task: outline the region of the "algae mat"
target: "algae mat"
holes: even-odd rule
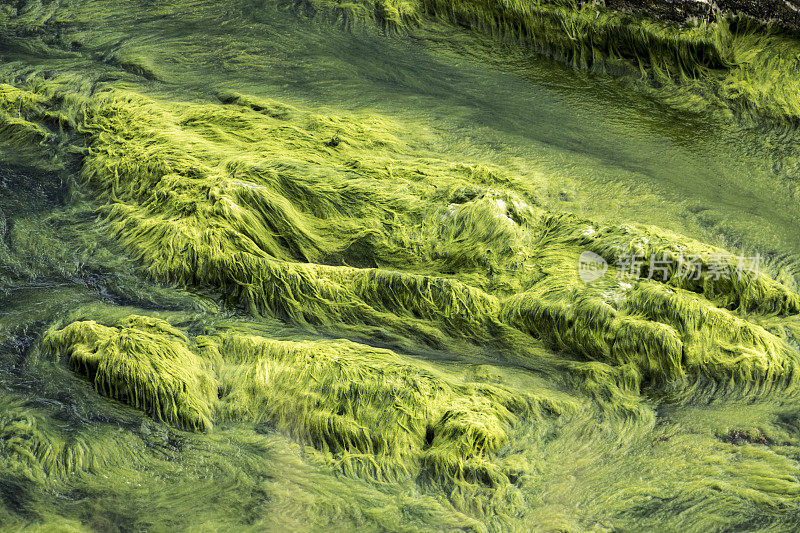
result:
[[[83,531],[650,531],[797,530],[800,525],[800,378],[797,214],[797,71],[800,41],[778,30],[733,17],[681,27],[574,3],[439,1],[359,3],[236,1],[42,1],[0,2],[0,530]]]

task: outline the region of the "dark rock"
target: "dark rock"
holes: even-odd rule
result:
[[[800,0],[617,0],[606,0],[605,5],[610,8],[629,12],[642,13],[658,19],[679,22],[685,22],[691,20],[714,20],[718,13],[722,13],[747,16],[763,23],[772,23],[785,28],[795,30],[800,30]]]

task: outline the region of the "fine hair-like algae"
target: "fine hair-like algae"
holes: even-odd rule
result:
[[[529,450],[497,454],[509,445],[511,432],[523,418],[536,435],[552,423],[552,418],[564,413],[577,413],[577,402],[558,398],[551,393],[518,395],[503,386],[463,381],[406,359],[393,352],[341,340],[285,341],[226,329],[215,335],[199,336],[187,345],[187,337],[163,320],[130,314],[109,327],[90,321],[77,321],[46,335],[44,346],[48,353],[66,358],[75,372],[89,378],[100,393],[141,408],[157,419],[182,427],[211,431],[212,417],[220,423],[247,422],[269,426],[317,449],[323,461],[347,475],[380,483],[417,479],[422,486],[444,491],[459,510],[490,520],[508,521],[522,498],[514,482],[529,469]],[[51,451],[31,450],[33,465],[50,469]]]
[[[94,323],[76,323],[48,337],[46,347],[53,351],[59,346],[65,347],[65,356],[76,371],[91,379],[97,392],[115,399],[121,399],[152,414],[156,419],[191,429],[205,430],[211,428],[211,403],[215,392],[214,384],[208,377],[201,360],[187,348],[185,336],[164,322],[134,315],[114,329]]]
[[[797,294],[764,273],[736,284],[705,282],[685,286],[677,275],[662,281],[639,279],[621,282],[613,275],[587,287],[578,277],[576,267],[582,248],[598,251],[612,263],[640,243],[649,243],[643,255],[661,254],[675,244],[698,254],[717,250],[654,228],[621,228],[550,213],[537,205],[536,196],[501,170],[451,163],[426,151],[425,136],[379,118],[326,115],[237,95],[221,94],[224,103],[188,104],[159,100],[122,89],[109,89],[79,101],[77,131],[86,139],[82,179],[101,201],[100,224],[155,281],[209,289],[225,295],[231,308],[288,321],[308,330],[412,350],[478,351],[477,346],[496,346],[496,357],[543,369],[566,386],[596,397],[607,417],[649,424],[652,417],[628,395],[684,390],[684,402],[703,393],[732,398],[766,392],[793,394],[798,353],[790,345],[792,328],[771,333],[756,323],[759,315],[790,323],[797,310]],[[389,352],[341,341],[306,342],[231,334],[190,339],[166,323],[134,316],[114,323],[75,322],[47,335],[44,346],[92,381],[97,392],[128,403],[178,427],[212,430],[212,424],[261,423],[315,448],[324,460],[352,478],[372,480],[405,479],[431,495],[441,490],[459,513],[511,527],[524,501],[524,481],[534,474],[539,438],[530,434],[545,414],[576,413],[575,404],[548,406],[493,386],[460,385],[432,377]],[[554,348],[598,363],[571,364],[558,358],[537,360],[537,338]]]
[[[498,169],[476,170],[423,154],[426,142],[384,120],[324,115],[239,95],[222,94],[223,103],[189,104],[165,102],[115,88],[86,99],[78,130],[88,139],[81,177],[106,204],[99,211],[103,224],[154,280],[221,290],[233,307],[296,324],[308,331],[351,335],[360,340],[407,349],[476,350],[475,345],[497,346],[498,355],[532,366],[568,367],[567,362],[530,360],[537,338],[550,347],[610,365],[611,372],[580,365],[570,368],[578,382],[561,381],[597,398],[624,419],[651,419],[624,395],[642,391],[680,395],[685,402],[698,397],[753,397],[756,393],[795,394],[798,358],[789,328],[769,331],[757,323],[759,315],[792,322],[797,311],[797,293],[764,273],[732,283],[703,278],[688,284],[673,270],[664,280],[636,278],[620,282],[615,272],[591,286],[579,280],[576,266],[582,249],[598,251],[611,263],[634,250],[645,258],[679,250],[706,256],[724,251],[650,227],[620,227],[554,214],[538,206],[534,195]],[[532,468],[527,451],[519,458],[496,455],[511,445],[516,417],[524,416],[528,428],[543,414],[537,402],[490,387],[468,388],[425,377],[425,371],[394,361],[397,355],[344,341],[297,342],[234,334],[197,338],[195,346],[166,323],[133,317],[110,326],[78,321],[46,336],[45,346],[62,356],[102,394],[125,401],[179,427],[210,429],[213,420],[263,423],[312,446],[347,475],[377,481],[426,475],[460,512],[507,522],[522,502],[515,480]]]
[[[491,35],[504,42],[529,48],[535,53],[546,54],[579,68],[642,80],[665,100],[676,106],[691,109],[721,109],[757,121],[767,118],[772,121],[796,123],[800,114],[800,102],[797,98],[798,61],[793,38],[777,28],[769,27],[745,17],[738,17],[718,11],[707,20],[688,21],[682,24],[650,19],[641,13],[633,14],[607,9],[602,3],[571,0],[498,1],[472,0],[431,0],[334,3],[326,0],[295,3],[300,6],[317,6],[310,11],[330,14],[350,29],[356,23],[376,23],[389,33],[429,26],[429,20],[443,21]]]
[[[657,230],[604,227],[588,232],[589,223],[567,217],[553,217],[534,206],[534,201],[496,183],[463,197],[469,184],[442,161],[427,162],[423,176],[413,175],[414,159],[409,160],[385,132],[384,154],[373,148],[354,170],[348,155],[365,145],[375,147],[377,133],[364,129],[351,132],[341,120],[332,117],[344,146],[335,152],[323,142],[334,128],[314,116],[304,129],[258,111],[220,106],[187,109],[186,119],[163,113],[169,127],[148,129],[146,118],[138,115],[135,123],[117,106],[151,109],[155,102],[113,94],[101,95],[99,103],[112,109],[89,116],[88,132],[95,116],[106,135],[119,135],[111,146],[92,143],[83,178],[116,200],[106,210],[110,227],[156,279],[230,287],[252,310],[316,327],[378,327],[406,338],[409,332],[437,347],[449,344],[448,337],[476,342],[504,341],[509,304],[539,293],[553,304],[561,298],[554,290],[585,294],[589,307],[572,311],[598,324],[579,328],[584,336],[607,329],[601,317],[621,306],[627,349],[642,355],[648,345],[656,349],[650,364],[679,366],[686,357],[681,338],[700,336],[710,314],[700,306],[681,303],[682,290],[696,291],[728,308],[786,314],[797,313],[798,295],[765,274],[737,276],[732,270],[718,280],[700,278],[694,285],[672,272],[667,282],[677,296],[663,305],[678,311],[638,321],[647,304],[633,306],[643,289],[607,280],[608,291],[584,287],[575,270],[580,246],[603,253],[610,263],[634,251],[644,259],[680,250],[707,256],[721,251],[669,234],[659,239]],[[741,355],[765,350],[771,366],[793,358],[792,350],[766,332],[738,335],[745,323],[719,308],[720,329],[729,323],[733,333],[726,334]],[[347,252],[358,238],[360,254],[392,269],[404,263],[405,271],[348,266]],[[225,137],[224,149],[217,144],[225,129],[210,127],[224,120],[235,124],[237,139]],[[381,197],[366,194],[364,179],[381,175]],[[564,326],[556,316],[543,315],[551,321],[539,335],[562,334]],[[599,358],[592,342],[585,340],[569,347]],[[397,154],[391,173],[377,166],[386,152]],[[324,177],[294,178],[297,167],[308,169],[307,176],[331,167]],[[198,112],[205,118],[202,128],[193,127]],[[299,144],[306,150],[293,157],[291,149]],[[472,274],[477,268],[483,273],[479,282]],[[184,142],[193,149],[175,151]],[[231,149],[241,142],[241,156]],[[680,322],[681,335],[670,326]],[[147,154],[144,168],[137,164]],[[647,248],[636,250],[637,241]]]
[[[0,131],[3,153],[78,177],[61,200],[26,213],[0,198],[0,357],[0,385],[14,389],[0,405],[0,520],[11,527],[107,530],[126,524],[138,529],[460,530],[793,529],[798,510],[797,316],[800,299],[793,284],[765,263],[758,274],[740,277],[730,262],[718,278],[707,271],[725,249],[649,225],[564,213],[543,198],[545,186],[520,171],[536,161],[482,157],[470,142],[448,147],[422,110],[392,115],[366,105],[356,110],[302,103],[300,83],[266,97],[241,80],[241,63],[262,61],[260,49],[215,50],[228,64],[229,83],[207,83],[182,62],[196,42],[163,59],[154,49],[163,35],[128,38],[120,26],[182,10],[194,33],[212,32],[201,19],[219,7],[244,32],[264,2],[220,3],[195,1],[120,8],[116,3],[25,2],[2,13],[14,61],[0,66]],[[390,34],[409,26],[452,32],[445,19],[544,48],[582,67],[635,65],[664,83],[723,85],[765,58],[786,58],[783,48],[755,52],[757,43],[794,45],[729,20],[682,30],[585,6],[471,2],[382,4],[375,15]],[[767,79],[765,93],[743,78],[742,99],[768,116],[779,90]],[[607,275],[587,285],[577,274],[578,260],[588,250],[609,263]],[[618,263],[635,254],[646,265],[635,275],[625,275]],[[106,33],[81,26],[92,13],[102,23],[121,17]],[[690,279],[679,274],[688,256],[696,256],[702,272]],[[373,5],[343,4],[334,6],[368,20]],[[646,266],[655,259],[668,261],[664,276]],[[23,190],[31,182],[11,179],[8,191]]]

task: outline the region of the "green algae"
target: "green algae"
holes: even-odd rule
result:
[[[798,299],[793,290],[764,274],[737,285],[715,284],[708,280],[682,287],[674,274],[662,283],[646,280],[627,288],[613,278],[588,287],[577,278],[577,257],[581,249],[601,251],[610,262],[646,242],[645,258],[680,246],[692,252],[720,251],[653,228],[615,228],[545,211],[530,192],[519,194],[501,169],[481,170],[418,154],[425,149],[421,135],[379,119],[319,115],[300,108],[235,96],[230,104],[172,104],[113,89],[86,100],[77,130],[88,139],[81,179],[107,204],[99,209],[102,224],[153,280],[217,289],[233,308],[285,320],[312,332],[343,333],[391,345],[455,350],[467,344],[494,344],[524,360],[534,336],[555,347],[626,370],[620,374],[582,372],[581,390],[620,388],[636,395],[644,384],[670,392],[682,384],[686,402],[692,388],[729,396],[793,390],[798,353],[780,338],[723,308],[793,317]],[[396,360],[396,355],[342,341],[295,342],[231,334],[198,338],[195,354],[186,337],[165,322],[132,316],[109,326],[78,321],[46,336],[45,349],[60,354],[103,395],[120,399],[178,427],[210,430],[214,413],[224,422],[264,423],[318,450],[347,476],[382,481],[429,475],[461,513],[508,522],[523,499],[513,480],[532,468],[527,460],[497,453],[514,442],[507,436],[517,417],[542,418],[523,395],[485,386],[474,388],[455,385]],[[347,259],[355,242],[359,256],[372,258],[374,265],[350,266]],[[650,418],[634,405],[624,416]],[[374,180],[381,180],[380,194],[366,194]],[[216,382],[221,405],[212,410]],[[333,133],[340,145],[328,146]]]
[[[641,79],[670,103],[680,107],[722,109],[756,121],[766,118],[779,122],[788,121],[795,124],[800,116],[800,101],[796,99],[798,64],[793,38],[775,28],[767,27],[749,19],[718,14],[716,21],[678,24],[650,20],[646,16],[622,13],[606,8],[600,3],[571,0],[504,1],[492,2],[477,0],[427,0],[346,4],[320,0],[298,5],[313,5],[318,10],[340,21],[346,29],[372,20],[388,33],[401,31],[412,32],[430,20],[443,21],[491,35],[506,43],[512,43],[556,58],[578,68]]]
[[[543,427],[560,414],[577,412],[577,405],[551,395],[519,394],[498,385],[465,382],[389,351],[343,340],[287,341],[229,331],[214,336],[199,336],[189,344],[186,336],[163,320],[130,314],[110,328],[90,321],[74,322],[61,330],[48,332],[44,339],[44,350],[65,356],[74,371],[91,379],[98,393],[123,401],[175,426],[198,430],[211,430],[213,418],[221,424],[246,422],[269,426],[317,449],[325,462],[346,475],[383,483],[430,478],[421,485],[444,486],[457,508],[484,516],[510,512],[508,498],[521,497],[510,479],[526,468],[526,458],[506,453],[500,459],[496,453],[509,444],[509,431],[523,419]],[[27,444],[28,451],[18,451],[16,442],[22,437],[13,436],[6,441],[10,451],[24,454],[38,467],[52,469],[52,451],[39,451],[36,442]],[[470,500],[480,496],[494,503],[480,504]]]
[[[680,361],[686,358],[682,341],[670,324],[656,324],[637,318],[653,305],[654,293],[643,299],[636,290],[618,322],[611,301],[587,297],[587,307],[568,305],[568,312],[592,321],[578,324],[570,334],[556,311],[544,311],[559,301],[552,287],[576,286],[575,257],[563,253],[571,244],[602,252],[610,262],[643,244],[637,252],[644,259],[670,252],[674,259],[679,249],[708,256],[722,251],[650,229],[601,228],[585,236],[592,223],[543,214],[509,189],[473,188],[473,200],[458,197],[467,183],[445,178],[446,162],[402,160],[401,143],[392,133],[360,124],[352,128],[341,118],[305,117],[295,110],[300,130],[282,113],[279,118],[251,109],[230,111],[224,107],[189,108],[182,116],[160,112],[161,125],[149,127],[142,113],[159,105],[130,95],[104,94],[82,130],[103,132],[90,146],[83,176],[85,181],[115,199],[107,209],[108,226],[157,280],[225,287],[248,309],[313,327],[379,326],[402,337],[420,338],[435,347],[446,346],[450,336],[483,343],[504,334],[500,309],[511,293],[510,313],[546,323],[530,329],[538,335],[577,336],[573,342],[561,345],[597,358],[616,343],[618,364],[645,354],[641,369],[672,367],[665,375],[681,377]],[[714,307],[661,297],[665,307],[676,311],[647,319],[679,322],[684,336],[714,338],[723,335],[734,343],[720,350],[736,354],[729,362],[755,350],[779,367],[792,358],[790,347],[757,328],[741,335],[746,322]],[[717,281],[701,277],[696,283],[679,281],[679,289],[697,290],[729,307],[773,313],[796,313],[799,300],[793,290],[763,274],[737,280],[732,271]],[[355,241],[359,251],[381,265],[398,264],[394,250],[416,250],[417,261],[401,253],[409,273],[347,266],[347,252]],[[334,169],[316,194],[321,178],[301,186],[293,176],[299,162]],[[384,184],[396,183],[379,198],[363,195],[365,176],[380,175]],[[325,122],[337,124],[342,150],[333,150],[324,142],[334,128]],[[359,160],[355,174],[349,151],[368,148],[371,160]],[[478,268],[489,270],[485,282],[474,288],[469,274]],[[428,267],[440,263],[440,275],[414,273],[414,262]],[[394,157],[391,174],[386,169],[376,144]],[[608,336],[614,330],[626,343],[595,340],[592,335]],[[536,293],[545,295],[544,303],[524,303]],[[474,252],[484,241],[501,245]],[[415,164],[428,170],[418,177],[412,174]],[[677,279],[677,261],[666,282]],[[235,136],[225,133],[222,123],[235,128]],[[540,270],[546,277],[538,279],[526,272]],[[436,242],[436,250],[425,250],[425,242]],[[447,257],[444,251],[448,246],[459,256]],[[199,130],[194,126],[199,115],[204,119]],[[241,142],[240,157],[231,149]],[[327,199],[332,186],[337,199]],[[441,198],[439,208],[429,201]],[[421,207],[429,194],[427,210]]]
[[[494,485],[509,484],[508,476],[490,460],[508,441],[506,430],[518,417],[556,413],[560,410],[551,402],[522,397],[496,386],[460,384],[416,365],[409,364],[390,351],[373,349],[345,341],[291,342],[228,334],[222,338],[219,350],[224,361],[222,409],[224,419],[266,421],[332,455],[344,471],[374,478],[391,479],[400,475],[417,477],[424,464],[435,479],[447,482],[458,480]]]
[[[154,280],[222,288],[232,306],[295,323],[311,332],[346,331],[363,339],[376,339],[391,345],[456,349],[464,343],[495,344],[521,356],[533,339],[518,335],[528,333],[554,347],[625,369],[622,374],[597,374],[579,385],[582,390],[621,388],[635,394],[646,385],[668,393],[683,386],[683,402],[697,396],[794,392],[798,353],[783,339],[748,321],[746,312],[793,317],[798,299],[793,290],[765,274],[729,285],[706,279],[686,286],[673,271],[662,283],[644,280],[626,288],[613,278],[591,287],[578,280],[576,265],[581,248],[603,252],[610,262],[644,243],[643,258],[679,249],[705,254],[722,251],[654,228],[610,228],[543,210],[532,196],[513,193],[513,180],[492,178],[490,184],[449,176],[458,165],[410,156],[414,141],[380,122],[313,115],[302,109],[236,97],[234,111],[220,104],[171,106],[133,94],[111,91],[87,102],[86,122],[78,127],[89,139],[82,179],[108,203],[100,212],[106,226]],[[395,363],[393,354],[337,341],[301,343],[233,335],[199,338],[198,349],[220,374],[214,379],[187,347],[187,339],[164,324],[128,319],[113,329],[80,321],[46,338],[104,394],[124,400],[178,426],[209,429],[212,392],[203,382],[219,382],[222,421],[265,423],[319,450],[345,475],[375,480],[417,477],[421,468],[449,493],[452,503],[461,511],[508,520],[521,496],[509,479],[518,477],[490,459],[511,443],[507,432],[518,412],[531,416],[523,397],[482,387],[479,395],[439,380],[421,380],[422,371]],[[355,240],[378,267],[347,265],[348,250]],[[391,254],[397,249],[416,250],[415,259],[402,254],[407,272],[386,270],[401,262]],[[384,185],[381,195],[364,195],[365,180],[379,177]],[[302,179],[299,168],[323,169],[323,177]],[[353,165],[351,152],[368,147],[370,156]],[[335,123],[341,154],[325,142],[333,132]],[[496,504],[469,507],[476,493]],[[506,458],[522,473],[532,467],[514,457]],[[650,418],[634,405],[625,416]],[[741,318],[724,307],[746,313]],[[502,171],[476,174],[493,177]]]
[[[1,203],[4,227],[0,257],[5,291],[0,328],[3,363],[0,382],[15,387],[14,399],[0,406],[1,518],[12,527],[49,527],[68,516],[67,527],[105,530],[126,523],[141,529],[533,530],[793,528],[797,509],[796,342],[798,298],[793,279],[768,265],[755,277],[707,276],[687,280],[678,275],[682,255],[698,255],[703,268],[726,249],[653,226],[564,214],[546,198],[544,187],[562,188],[557,174],[532,181],[523,164],[448,147],[440,131],[419,115],[313,106],[284,95],[215,86],[200,95],[158,82],[175,74],[135,44],[103,54],[100,67],[61,57],[55,75],[7,65],[0,107],[11,119],[1,135],[12,146],[35,149],[79,177],[62,205],[25,216]],[[702,40],[711,27],[692,29],[700,44],[657,39],[660,28],[649,26],[607,57],[653,63],[683,84],[721,67],[718,44]],[[672,261],[663,280],[645,268],[638,277],[617,278],[616,261],[633,254]],[[427,24],[408,7],[383,3],[375,15],[387,30]],[[577,275],[578,258],[583,251],[595,251],[612,265],[604,279],[586,285]],[[36,24],[11,21],[14,34],[37,33]],[[153,8],[165,12],[207,5],[174,3]],[[54,11],[29,10],[48,28]],[[587,54],[569,51],[571,60],[588,67]],[[359,5],[343,5],[367,20],[372,16]],[[102,9],[88,2],[74,16]],[[610,24],[604,38],[627,33]]]
[[[46,337],[45,349],[62,354],[76,371],[90,379],[99,393],[117,399],[121,399],[154,415],[157,419],[191,429],[205,430],[211,428],[211,401],[215,394],[214,385],[207,377],[201,360],[187,348],[185,336],[164,322],[133,315],[113,329],[92,322],[76,323]]]

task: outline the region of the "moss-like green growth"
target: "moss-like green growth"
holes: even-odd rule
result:
[[[91,103],[82,130],[93,140],[84,167],[84,179],[110,201],[105,211],[110,228],[154,278],[220,287],[255,313],[266,313],[313,326],[362,323],[402,332],[413,331],[435,343],[442,335],[421,320],[447,325],[471,337],[488,335],[486,317],[498,309],[495,299],[456,280],[426,277],[429,263],[445,262],[473,271],[499,263],[506,249],[489,249],[477,243],[488,237],[503,238],[516,250],[525,237],[505,212],[515,207],[499,198],[477,198],[469,205],[447,204],[447,200],[469,186],[473,168],[407,156],[404,144],[384,122],[369,118],[360,121],[296,112],[293,120],[264,111],[270,106],[192,106],[171,110],[137,95],[112,92]],[[442,230],[441,220],[454,221],[445,238],[429,239]],[[349,266],[402,266],[406,273]],[[335,134],[341,139],[336,149],[326,143]],[[522,209],[529,209],[522,200],[513,200]],[[471,195],[486,195],[477,188]],[[375,179],[384,181],[376,190]]]
[[[329,0],[320,0],[311,2],[285,2],[293,5],[299,13],[311,17],[321,14],[331,21],[345,29],[369,30],[370,25],[377,23],[382,30],[389,34],[395,34],[419,24],[421,15],[418,3],[413,0],[379,0],[373,3],[357,1],[340,2]]]
[[[327,453],[347,472],[378,479],[395,479],[399,476],[418,476],[423,464],[438,481],[449,482],[457,480],[494,485],[510,482],[494,455],[509,442],[507,430],[519,417],[541,417],[564,409],[553,402],[515,394],[498,386],[457,383],[420,365],[407,362],[394,353],[340,340],[291,342],[227,333],[213,349],[218,349],[224,362],[221,379],[222,395],[220,408],[223,419],[266,422]]]
[[[0,405],[0,521],[13,527],[48,527],[60,520],[93,530],[131,529],[469,530],[476,531],[797,528],[799,297],[788,273],[739,274],[736,259],[719,266],[718,227],[685,226],[699,241],[653,226],[630,223],[613,210],[624,202],[677,229],[689,207],[614,189],[612,173],[633,169],[645,158],[611,154],[629,140],[616,129],[584,119],[582,103],[563,125],[560,100],[517,118],[507,110],[532,98],[499,102],[507,77],[482,62],[497,51],[479,49],[473,59],[453,58],[454,47],[492,42],[478,35],[456,36],[452,21],[561,58],[581,68],[644,77],[660,93],[775,117],[792,117],[796,95],[767,78],[780,69],[793,74],[795,42],[730,19],[685,29],[624,16],[594,6],[510,1],[303,3],[308,14],[321,7],[346,24],[374,19],[388,34],[406,30],[423,39],[420,53],[412,39],[345,33],[297,19],[260,1],[174,0],[170,2],[22,2],[0,13],[10,60],[0,70],[0,141],[48,157],[35,166],[65,168],[65,173],[21,179],[0,171],[0,383],[15,395]],[[582,217],[564,213],[594,201],[561,202],[558,191],[585,185],[595,169],[605,204]],[[283,30],[317,43],[291,68],[307,69],[300,77],[275,58]],[[674,140],[676,153],[701,133],[659,122],[648,147]],[[728,202],[764,152],[751,145],[733,184],[719,185]],[[604,276],[590,282],[580,277],[579,258],[587,251],[610,264]],[[65,174],[82,178],[54,196],[33,189]],[[793,221],[766,226],[733,247],[760,246],[759,238]],[[348,64],[336,86],[310,78]],[[754,226],[781,208],[736,215]],[[554,84],[585,80],[562,68]],[[634,257],[643,268],[626,274],[623,263]],[[619,104],[619,117],[648,120]],[[426,85],[463,74],[459,84]],[[608,133],[609,147],[590,140]]]
[[[799,360],[795,350],[786,342],[763,329],[684,291],[667,289],[657,284],[644,282],[626,292],[621,300],[583,295],[573,290],[558,289],[548,284],[513,298],[506,307],[507,320],[545,339],[557,348],[581,353],[588,357],[621,365],[633,364],[648,382],[656,386],[685,383],[686,377],[694,384],[707,378],[729,392],[750,394],[779,387],[796,388]]]
[[[50,333],[46,339],[46,349],[66,358],[75,371],[89,378],[99,393],[131,404],[148,412],[156,418],[181,427],[200,430],[210,429],[212,425],[212,403],[217,389],[202,361],[188,349],[186,336],[163,321],[133,314],[115,327],[108,327],[92,322],[76,322],[61,330]]]
[[[39,123],[29,121],[26,117],[32,115],[41,117],[43,112],[42,104],[47,102],[47,98],[42,95],[27,91],[23,91],[13,86],[6,84],[0,84],[0,99],[3,103],[0,112],[0,133],[5,143],[13,143],[16,147],[25,148],[43,143],[51,139],[52,134]]]
[[[561,227],[574,228],[576,222],[581,231],[573,231],[571,239],[565,235],[565,241],[583,246],[616,264],[622,258],[634,258],[641,263],[640,277],[653,278],[676,287],[701,294],[723,307],[770,314],[795,314],[800,312],[800,298],[793,288],[777,281],[765,273],[758,257],[737,256],[725,250],[660,229],[638,225],[609,225],[597,227],[588,222],[576,221]]]
[[[544,275],[527,290],[510,297],[503,306],[501,319],[545,339],[555,347],[581,353],[587,357],[620,365],[633,364],[648,383],[661,384],[709,379],[723,390],[754,393],[761,387],[795,388],[800,357],[788,342],[713,302],[741,311],[753,308],[771,313],[796,313],[797,297],[795,292],[764,274],[735,273],[733,265],[723,264],[718,275],[712,276],[708,268],[714,254],[725,256],[725,252],[655,228],[603,226],[572,216],[546,216],[541,219],[538,265]],[[581,253],[587,250],[600,254],[611,264],[605,277],[587,284],[578,279],[575,270]],[[687,275],[682,258],[697,255],[696,272]],[[624,268],[634,261],[642,261],[642,268],[637,272],[627,272]],[[655,257],[664,263],[649,263]]]
[[[21,405],[2,405],[2,414],[0,414],[0,460],[5,462],[5,468],[30,478],[42,481],[50,477],[67,476],[83,469],[96,468],[98,464],[97,460],[91,452],[88,445],[80,439],[63,440],[38,417],[32,414]]]
[[[417,156],[425,147],[423,136],[376,118],[331,116],[236,94],[221,95],[227,105],[168,104],[123,91],[108,91],[87,101],[80,131],[90,139],[82,177],[107,203],[102,211],[109,229],[156,280],[216,288],[255,315],[265,314],[327,332],[343,331],[406,347],[410,339],[436,348],[457,346],[462,341],[519,345],[509,326],[548,340],[557,347],[616,364],[633,363],[651,383],[704,377],[742,389],[795,383],[796,354],[785,341],[729,311],[795,315],[800,299],[793,290],[761,272],[751,276],[729,263],[712,277],[709,264],[724,251],[653,227],[605,225],[544,211],[523,185],[493,169],[476,173],[475,168]],[[646,263],[631,280],[653,278],[637,287],[615,280],[616,268],[599,284],[588,286],[577,277],[578,257],[583,250],[595,251],[613,265],[628,256]],[[698,256],[698,276],[681,275],[685,257]],[[669,265],[661,280],[646,264],[657,258]]]
[[[800,102],[797,81],[800,70],[796,41],[751,20],[720,15],[716,21],[679,25],[615,11],[597,3],[572,0],[427,0],[336,3],[325,0],[313,0],[301,4],[316,6],[311,11],[332,14],[349,26],[369,18],[390,32],[409,31],[429,20],[442,21],[473,29],[556,58],[579,68],[643,79],[674,105],[687,108],[730,108],[739,115],[757,120],[767,117],[778,122],[800,120]]]
[[[512,444],[511,436],[521,424],[542,431],[559,415],[577,413],[579,404],[558,398],[552,393],[517,393],[498,385],[466,381],[392,352],[342,340],[285,341],[233,331],[187,340],[186,336],[162,320],[132,314],[111,327],[81,320],[45,336],[45,348],[64,355],[76,371],[93,379],[97,392],[127,402],[161,420],[184,428],[210,429],[212,418],[222,424],[247,423],[270,427],[316,449],[323,461],[346,475],[381,483],[417,480],[425,490],[444,491],[461,511],[489,515],[512,513],[520,494],[514,480],[532,468],[526,451],[498,453]],[[49,469],[66,464],[44,444],[26,440],[24,449],[18,446],[19,436],[6,438],[7,453],[24,454],[35,467]],[[11,421],[10,431],[25,421]],[[478,497],[487,499],[483,504],[472,500]],[[217,395],[211,384],[220,384]]]

